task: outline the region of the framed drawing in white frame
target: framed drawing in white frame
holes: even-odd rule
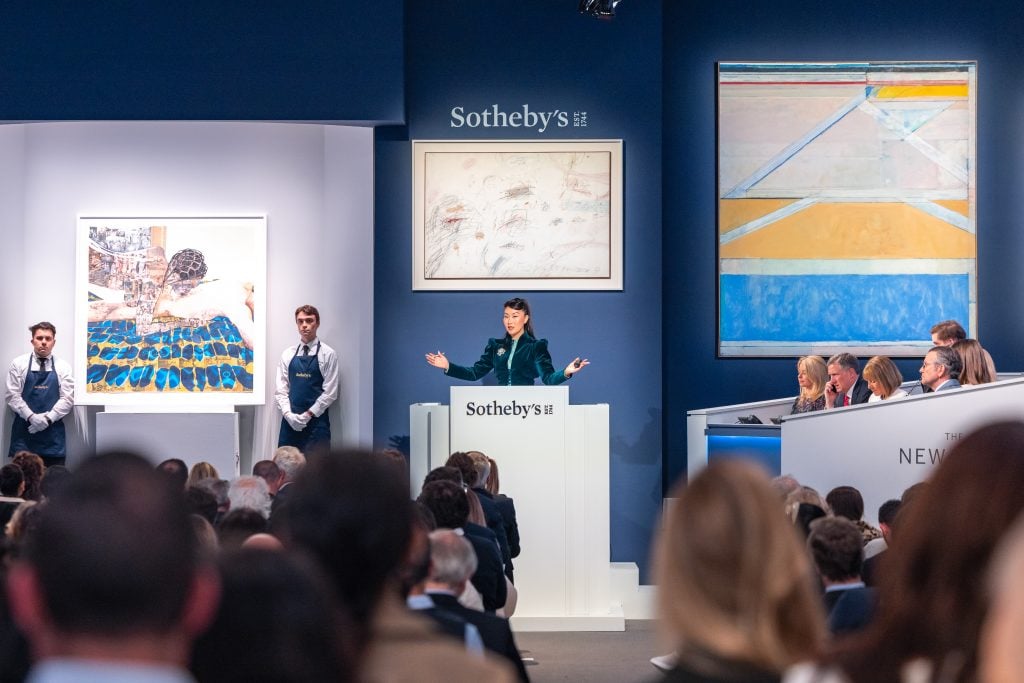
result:
[[[266,218],[262,215],[212,217],[120,216],[80,215],[77,220],[75,372],[77,404],[121,405],[153,410],[190,409],[265,403],[266,327]]]
[[[572,140],[543,142],[505,141],[413,141],[413,290],[622,290],[623,282],[622,140]]]

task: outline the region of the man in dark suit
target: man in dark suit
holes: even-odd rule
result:
[[[515,666],[521,681],[529,680],[507,619],[467,608],[459,603],[458,597],[465,588],[466,583],[476,570],[476,557],[472,546],[459,532],[448,529],[439,529],[430,533],[430,568],[425,587],[425,593],[437,608],[450,613],[477,627],[485,648],[509,660]]]
[[[928,351],[920,369],[921,384],[928,387],[934,392],[958,388],[961,386],[958,380],[962,367],[962,361],[958,352],[951,347],[945,346],[937,346]]]
[[[866,381],[860,377],[858,359],[850,353],[838,353],[829,358],[827,365],[829,379],[825,387],[825,405],[826,409],[867,403],[872,393]]]
[[[867,588],[861,579],[860,572],[863,559],[863,537],[858,527],[851,521],[841,517],[823,517],[811,523],[807,545],[825,589],[824,601],[828,616],[827,621],[831,633],[838,635],[861,630],[868,624],[874,612],[875,598],[874,589]]]
[[[494,535],[486,528],[468,522],[469,506],[465,493],[461,487],[451,481],[434,481],[424,486],[418,500],[426,506],[434,515],[438,528],[463,529],[466,538],[472,545],[478,561],[476,570],[470,580],[481,596],[485,610],[493,612],[504,605],[509,595],[502,565],[500,552]]]

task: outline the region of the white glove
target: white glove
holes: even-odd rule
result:
[[[285,420],[294,431],[302,431],[306,425],[306,421],[303,421],[302,416],[289,412],[285,412],[283,416]]]
[[[311,415],[307,412],[302,412],[304,413],[296,415],[296,419],[301,422],[304,427],[308,425],[311,419]]]
[[[44,415],[38,414],[33,414],[28,418],[29,426],[28,431],[31,435],[42,431],[51,425],[46,419]]]

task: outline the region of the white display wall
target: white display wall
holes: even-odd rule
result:
[[[271,453],[276,443],[279,416],[272,399],[278,355],[297,338],[292,315],[297,305],[311,303],[321,311],[320,337],[339,351],[341,396],[330,412],[335,444],[368,445],[372,442],[373,250],[373,129],[308,124],[204,122],[85,122],[0,125],[0,227],[4,248],[2,309],[5,328],[0,335],[0,365],[29,350],[27,325],[48,318],[58,329],[55,353],[70,361],[73,349],[75,228],[76,215],[224,215],[251,213],[267,215],[268,379],[266,406],[241,409],[242,470]],[[75,408],[75,425],[69,425],[69,464],[91,453],[95,409]],[[2,448],[9,443],[10,410],[5,410]]]

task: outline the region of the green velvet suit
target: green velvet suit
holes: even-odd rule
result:
[[[525,331],[519,339],[512,359],[511,370],[508,366],[508,355],[511,351],[513,340],[507,335],[501,339],[490,338],[479,360],[471,367],[461,366],[450,362],[446,374],[455,378],[470,381],[475,381],[494,371],[499,384],[516,386],[533,385],[538,376],[545,385],[556,385],[565,382],[568,378],[562,370],[554,370],[545,339],[536,340]]]

